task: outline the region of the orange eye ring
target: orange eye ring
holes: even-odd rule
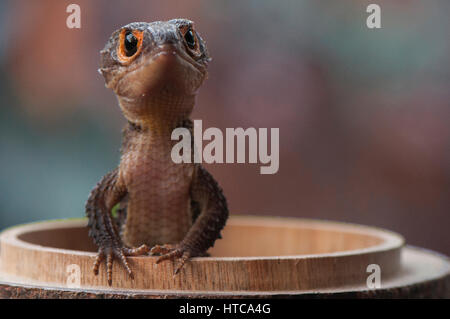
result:
[[[117,50],[117,55],[120,62],[124,64],[128,64],[132,61],[138,56],[142,49],[142,44],[144,31],[123,29],[120,33],[119,38],[119,44]]]

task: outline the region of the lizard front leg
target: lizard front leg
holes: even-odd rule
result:
[[[190,188],[191,199],[199,204],[200,212],[194,223],[182,241],[176,245],[167,244],[162,246],[158,245],[154,246],[151,251],[152,255],[158,254],[162,255],[157,259],[156,263],[167,260],[181,259],[175,270],[175,274],[179,273],[184,264],[189,258],[197,256],[205,256],[208,249],[213,246],[216,240],[221,237],[220,232],[224,227],[229,214],[226,200],[221,189],[215,180],[202,166],[198,165]]]
[[[132,249],[125,246],[122,241],[112,219],[111,212],[112,207],[123,199],[127,193],[126,187],[119,182],[118,173],[118,168],[104,176],[91,192],[86,204],[86,212],[88,219],[89,235],[93,238],[95,243],[99,248],[98,254],[93,267],[94,275],[98,275],[99,266],[102,261],[106,259],[107,275],[108,284],[112,285],[112,268],[114,258],[118,259],[125,268],[130,276],[133,276],[125,256],[132,256],[145,254],[150,250],[145,244],[138,248]]]

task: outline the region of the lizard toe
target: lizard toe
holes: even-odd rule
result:
[[[178,259],[179,261],[178,265],[174,271],[174,276],[178,274],[183,267],[187,260],[189,260],[192,256],[191,252],[178,246],[174,246],[169,244],[161,246],[158,245],[152,248],[154,254],[155,252],[162,255],[156,260],[156,264],[166,260],[170,260],[174,261]]]
[[[150,255],[163,255],[169,253],[175,249],[177,248],[174,245],[170,244],[165,244],[163,245],[155,245],[150,251]]]

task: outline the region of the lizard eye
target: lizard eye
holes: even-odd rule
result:
[[[201,49],[201,39],[200,39],[198,34],[197,33],[194,29],[192,24],[188,24],[190,25],[185,25],[179,26],[179,28],[180,34],[183,40],[187,53],[196,60],[200,58],[202,54]]]
[[[137,52],[138,39],[129,31],[128,30],[125,34],[124,41],[125,51],[125,55],[129,57],[133,55]]]
[[[120,62],[125,63],[129,63],[137,56],[141,49],[143,36],[143,31],[136,30],[132,31],[125,29],[121,31],[119,38],[119,43],[118,50],[117,54]]]
[[[184,37],[186,43],[190,49],[194,50],[196,47],[196,38],[192,29],[190,27],[185,34]]]

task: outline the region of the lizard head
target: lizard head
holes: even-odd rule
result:
[[[171,118],[176,113],[183,117],[191,112],[194,102],[196,92],[207,76],[207,65],[210,60],[205,43],[195,29],[193,22],[185,19],[176,19],[164,22],[159,21],[150,23],[138,22],[128,24],[113,33],[102,52],[99,72],[104,76],[107,87],[112,89],[117,96],[124,115],[131,121],[136,122],[143,121],[146,117],[154,119],[156,117]]]

